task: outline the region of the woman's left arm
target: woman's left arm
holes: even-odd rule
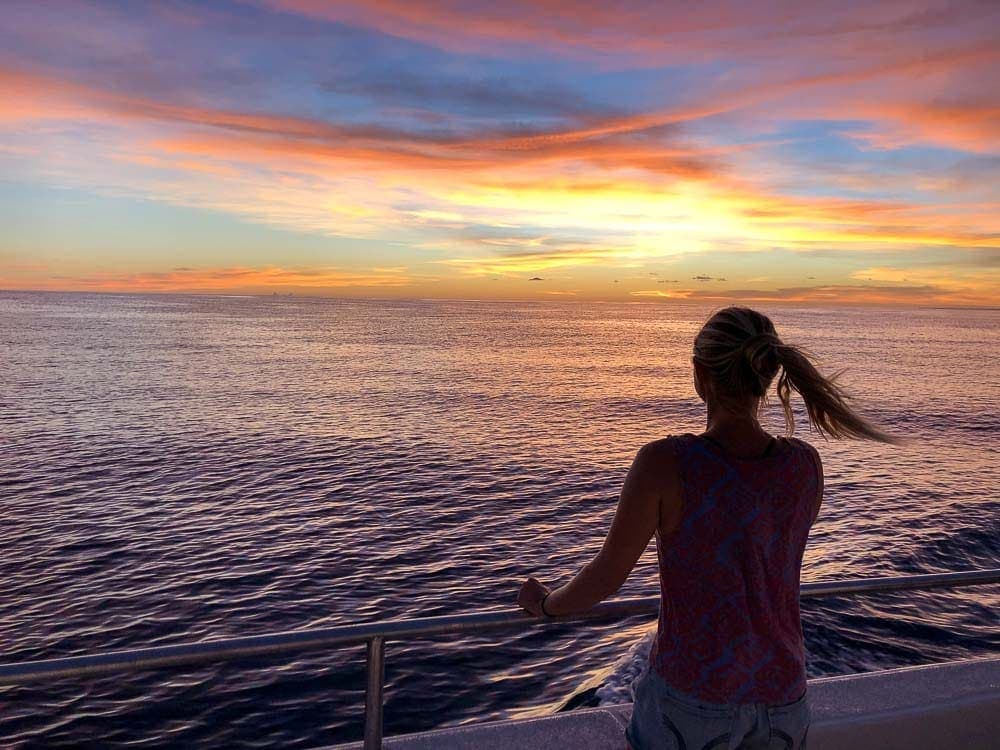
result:
[[[559,616],[585,611],[619,590],[640,557],[658,527],[663,476],[668,467],[664,465],[669,451],[665,450],[664,441],[657,441],[644,446],[638,453],[626,477],[613,521],[599,553],[566,584],[552,591],[533,578],[529,578],[522,586],[517,603],[530,613],[539,616]],[[544,598],[544,614],[541,606]]]

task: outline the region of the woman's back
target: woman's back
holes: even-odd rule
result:
[[[805,666],[799,610],[799,575],[804,547],[818,507],[820,479],[813,448],[799,439],[775,439],[764,456],[749,459],[732,456],[709,438],[687,434],[669,438],[681,479],[682,508],[679,522],[671,532],[657,534],[662,596],[660,621],[651,659],[658,673],[676,690],[711,703],[762,703],[776,705],[797,700],[805,691]]]

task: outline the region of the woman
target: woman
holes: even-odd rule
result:
[[[702,435],[684,434],[650,442],[640,450],[626,478],[612,526],[598,555],[565,585],[551,591],[532,577],[523,584],[517,601],[533,615],[553,617],[587,610],[618,590],[655,533],[662,591],[659,624],[647,667],[636,684],[633,714],[626,736],[633,750],[657,748],[804,748],[809,721],[804,650],[799,611],[799,577],[804,546],[822,501],[823,475],[819,453],[802,439],[769,436],[758,423],[758,409],[775,377],[789,436],[795,428],[789,399],[793,390],[802,395],[811,425],[823,435],[896,442],[850,409],[847,396],[833,381],[821,375],[802,351],[781,341],[769,317],[743,307],[729,307],[713,315],[694,339],[694,388],[707,406],[707,428]]]

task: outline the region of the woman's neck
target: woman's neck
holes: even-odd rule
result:
[[[755,416],[756,404],[744,413],[736,414],[715,404],[708,404],[707,425],[704,434],[714,439],[723,445],[738,451],[742,448],[754,448],[769,441],[771,436],[763,429]]]

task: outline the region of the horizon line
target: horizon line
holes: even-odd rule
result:
[[[269,299],[275,297],[284,297],[345,301],[406,302],[454,302],[520,304],[524,303],[654,305],[677,303],[690,305],[711,306],[713,302],[723,302],[727,300],[734,305],[741,302],[730,298],[660,298],[630,299],[608,298],[576,298],[567,296],[510,298],[440,297],[387,297],[352,295],[336,295],[295,292],[263,292],[227,293],[219,291],[181,291],[159,290],[129,291],[64,289],[22,289],[0,288],[0,294],[62,294],[120,296],[166,296]],[[1000,305],[981,305],[969,304],[953,305],[882,301],[847,301],[827,300],[821,301],[767,299],[748,297],[745,301],[760,304],[806,307],[868,307],[913,309],[968,310],[1000,310]],[[717,303],[717,307],[725,307],[729,305]]]

